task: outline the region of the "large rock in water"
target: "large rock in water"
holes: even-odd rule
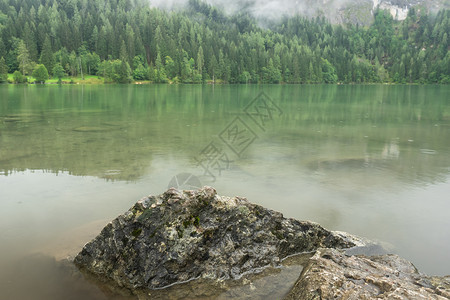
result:
[[[77,266],[101,277],[109,279],[121,286],[134,290],[159,288],[197,278],[222,279],[235,279],[247,273],[269,265],[277,265],[281,259],[296,253],[315,250],[322,247],[331,248],[346,248],[354,246],[353,242],[343,236],[326,230],[317,224],[284,218],[282,214],[248,202],[245,198],[218,196],[213,188],[205,187],[195,191],[180,191],[171,189],[159,196],[151,196],[140,200],[129,210],[108,224],[96,238],[87,244],[74,260]]]

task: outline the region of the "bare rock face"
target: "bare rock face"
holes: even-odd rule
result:
[[[195,191],[181,191],[170,189],[162,195],[146,197],[137,202],[131,209],[108,224],[96,238],[87,244],[75,259],[75,264],[88,272],[132,290],[151,289],[159,288],[197,278],[212,279],[236,279],[247,273],[269,265],[276,265],[284,258],[292,254],[315,250],[322,247],[331,248],[348,248],[356,245],[350,239],[326,230],[316,223],[298,221],[284,218],[282,214],[248,202],[245,198],[218,196],[213,188],[205,187]]]
[[[367,256],[361,255],[349,256],[336,249],[319,249],[304,268],[296,284],[285,298],[286,300],[303,299],[382,299],[450,299],[450,277],[429,277],[418,272],[412,263],[396,255],[389,255]]]

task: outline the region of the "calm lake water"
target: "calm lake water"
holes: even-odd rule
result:
[[[318,222],[328,229],[346,231],[382,242],[394,252],[410,260],[424,273],[439,275],[450,274],[450,86],[340,86],[312,85],[217,86],[161,85],[40,86],[0,85],[0,299],[125,299],[118,295],[108,294],[82,278],[76,271],[58,262],[61,258],[73,256],[112,219],[125,211],[144,195],[163,193],[171,182],[180,185],[213,185],[222,195],[247,197],[251,201],[281,212],[288,217]],[[184,173],[193,175],[186,183]]]

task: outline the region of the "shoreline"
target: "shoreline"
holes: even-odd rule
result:
[[[320,82],[288,83],[284,82],[276,83],[230,83],[221,81],[205,80],[204,82],[196,83],[187,83],[170,81],[163,83],[156,83],[151,81],[143,80],[132,81],[127,83],[109,82],[105,82],[103,77],[95,75],[87,75],[84,80],[80,77],[64,77],[60,83],[57,79],[50,79],[43,83],[38,83],[31,77],[27,77],[27,82],[19,83],[13,83],[12,74],[8,74],[8,80],[0,85],[75,85],[108,85],[112,84],[127,85],[282,85],[327,85],[331,86],[350,85],[377,85],[400,86],[445,86],[450,85],[445,83],[431,83],[407,82],[403,83],[391,82],[363,82],[359,83],[353,82],[344,82],[330,83]]]

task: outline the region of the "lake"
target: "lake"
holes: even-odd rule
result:
[[[73,269],[58,262],[61,258],[72,257],[111,220],[128,209],[143,196],[160,194],[171,185],[182,187],[213,185],[221,195],[247,197],[250,201],[281,212],[287,217],[314,221],[331,230],[345,231],[381,242],[392,251],[411,261],[424,273],[435,275],[450,275],[450,86],[328,85],[225,85],[221,86],[179,85],[45,85],[0,85],[0,291],[0,299],[123,299],[117,294],[105,294],[104,290],[77,275]]]

